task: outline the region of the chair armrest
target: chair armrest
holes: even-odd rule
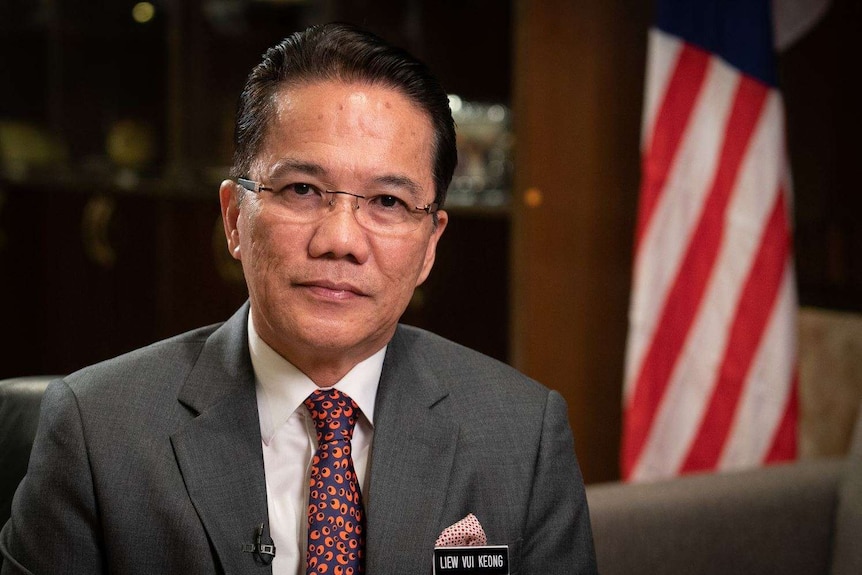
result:
[[[0,528],[9,518],[12,498],[17,487],[26,472],[30,454],[38,423],[42,396],[48,384],[55,376],[34,376],[0,380]]]
[[[750,471],[701,475],[645,484],[610,483],[587,486],[587,492],[599,568],[603,575],[649,573],[653,575],[697,573],[701,575],[737,573],[827,574],[830,563],[837,498],[844,462],[839,460],[819,460],[769,467]]]

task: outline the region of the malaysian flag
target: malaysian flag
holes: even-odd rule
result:
[[[796,294],[791,241],[791,184],[786,151],[783,101],[778,90],[773,45],[771,7],[768,0],[658,0],[656,22],[649,35],[647,79],[642,134],[642,178],[635,244],[635,256],[624,391],[624,423],[621,459],[623,479],[633,481],[656,479],[697,471],[740,468],[795,458],[797,446]]]

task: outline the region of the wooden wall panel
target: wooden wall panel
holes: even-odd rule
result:
[[[632,241],[639,177],[638,151],[649,4],[617,0],[557,1],[532,2],[523,0],[516,3],[515,34],[514,109],[516,143],[512,249],[512,362],[525,373],[562,392],[568,402],[576,445],[585,479],[589,482],[617,479],[621,389],[623,376]]]

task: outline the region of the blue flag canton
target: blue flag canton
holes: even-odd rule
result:
[[[744,73],[772,86],[777,86],[776,62],[773,47],[773,37],[770,0],[659,0],[657,4],[656,26],[663,31],[713,53]]]

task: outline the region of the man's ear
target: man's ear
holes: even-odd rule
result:
[[[448,222],[448,216],[447,212],[441,210],[435,214],[437,221],[426,246],[426,250],[422,269],[416,283],[417,287],[425,281],[430,273],[436,258],[436,250],[437,244],[445,229]]]
[[[231,180],[225,180],[221,183],[219,191],[221,210],[225,234],[229,251],[232,257],[241,261],[241,250],[237,225],[239,214],[239,201],[237,184]]]

